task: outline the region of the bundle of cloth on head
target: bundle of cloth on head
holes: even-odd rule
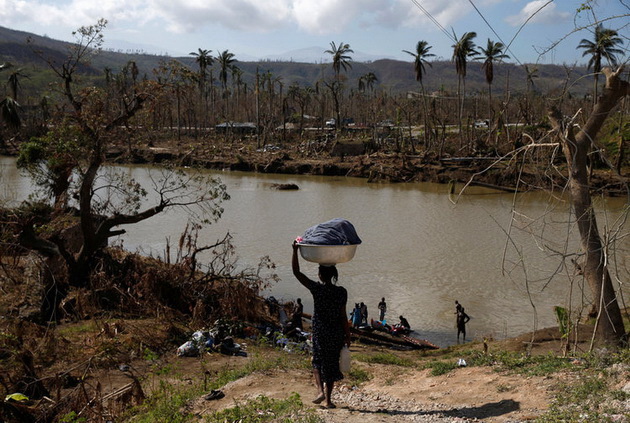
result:
[[[306,230],[301,238],[300,243],[306,244],[323,245],[338,245],[361,244],[362,242],[357,233],[352,223],[345,219],[341,218],[336,218],[311,227]]]

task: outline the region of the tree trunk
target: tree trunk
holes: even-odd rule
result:
[[[577,135],[573,131],[573,125],[565,125],[559,110],[551,110],[549,115],[559,135],[569,170],[569,188],[573,208],[576,218],[580,235],[582,248],[585,253],[584,274],[593,295],[595,308],[598,314],[595,333],[595,343],[599,346],[620,344],[626,336],[623,322],[619,306],[607,266],[607,260],[597,226],[596,218],[591,199],[587,164],[592,142],[612,109],[622,98],[630,93],[630,86],[627,81],[620,80],[618,76],[622,69],[614,73],[608,68],[603,70],[607,78],[604,90],[585,126]]]
[[[43,290],[42,301],[40,305],[40,310],[42,322],[56,322],[61,317],[59,314],[59,306],[61,302],[66,296],[68,292],[68,286],[66,282],[67,278],[64,274],[66,272],[65,263],[61,255],[55,255],[46,258],[46,267],[42,269],[42,273],[41,278],[43,286]]]
[[[420,81],[421,87],[421,91],[423,102],[423,117],[424,129],[423,127],[425,146],[425,155],[430,150],[431,146],[430,137],[430,133],[429,118],[428,120],[429,113],[427,101],[426,94],[422,81]]]

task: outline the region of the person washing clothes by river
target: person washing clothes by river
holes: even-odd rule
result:
[[[407,319],[400,315],[399,318],[399,325],[404,328],[408,330],[410,330],[410,325]]]
[[[367,306],[365,303],[361,302],[360,304],[360,308],[361,312],[362,323],[367,325],[368,323],[368,311]]]
[[[336,407],[332,400],[332,394],[335,382],[340,380],[344,377],[339,368],[340,353],[344,344],[350,347],[350,330],[346,312],[347,292],[345,288],[337,285],[338,273],[335,266],[319,266],[318,276],[321,283],[312,280],[300,271],[298,253],[299,246],[295,241],[293,245],[292,266],[293,273],[297,280],[310,291],[313,297],[314,310],[312,320],[313,356],[312,360],[314,380],[319,393],[312,403],[319,404],[325,400],[327,409]]]

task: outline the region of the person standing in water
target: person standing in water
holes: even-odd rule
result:
[[[312,280],[300,271],[298,253],[299,245],[294,241],[293,246],[292,265],[293,273],[297,280],[310,291],[313,297],[314,310],[312,320],[313,356],[312,361],[315,383],[320,393],[312,402],[318,405],[325,400],[327,409],[336,407],[332,400],[332,394],[335,382],[340,380],[344,377],[339,368],[340,351],[344,345],[350,346],[350,331],[346,312],[347,292],[344,287],[336,285],[339,275],[335,266],[319,266],[318,276],[321,283]]]
[[[368,312],[367,305],[363,302],[361,302],[360,304],[361,316],[363,325],[364,324],[368,324]]]
[[[457,311],[457,340],[459,344],[459,340],[460,332],[463,336],[462,338],[465,343],[466,338],[466,330],[465,326],[466,324],[470,319],[470,318],[465,312],[463,307],[461,307],[461,309]]]
[[[384,296],[382,298],[378,305],[378,309],[380,310],[380,321],[384,321],[385,319],[385,314],[387,310],[387,307]]]
[[[362,323],[362,319],[361,310],[359,304],[360,303],[355,303],[355,307],[351,313],[351,319],[353,326],[353,327],[358,328]]]

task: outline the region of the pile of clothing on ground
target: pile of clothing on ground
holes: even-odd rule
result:
[[[247,353],[243,350],[242,346],[234,341],[228,326],[224,321],[217,320],[212,328],[208,330],[200,330],[196,331],[192,334],[191,339],[187,341],[179,347],[176,352],[177,356],[182,357],[191,357],[198,356],[203,352],[218,352],[227,355],[247,357]]]
[[[271,315],[276,315],[280,324],[274,323],[264,323],[258,326],[245,324],[241,322],[227,319],[219,319],[215,321],[211,328],[195,331],[189,340],[177,348],[176,354],[180,357],[195,357],[204,352],[215,352],[235,356],[248,356],[242,346],[234,341],[234,337],[256,340],[262,340],[275,347],[281,348],[288,352],[312,352],[311,333],[304,330],[302,326],[302,312],[292,312],[290,318],[285,310],[285,306],[272,296],[266,299]]]
[[[273,346],[281,348],[287,352],[303,352],[312,353],[312,348],[311,333],[305,331],[301,328],[294,327],[290,324],[283,326],[281,329],[272,331],[265,336],[270,340]]]

